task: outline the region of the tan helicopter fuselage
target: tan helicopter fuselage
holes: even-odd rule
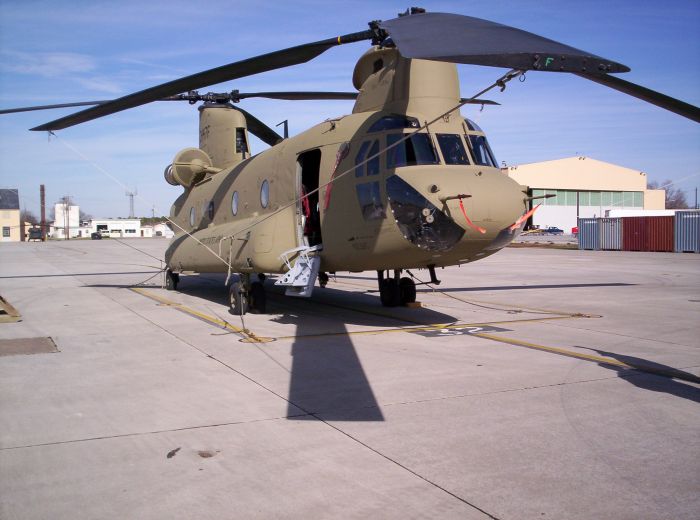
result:
[[[460,94],[456,68],[454,64],[402,58],[396,50],[373,48],[360,59],[352,80],[360,92],[352,114],[326,121],[255,156],[247,157],[247,134],[238,127],[236,147],[235,121],[243,120],[239,112],[231,106],[203,107],[200,124],[200,147],[211,159],[212,167],[201,169],[196,179],[174,203],[170,218],[180,227],[166,254],[167,265],[174,271],[227,272],[246,273],[283,273],[288,269],[282,254],[305,245],[319,245],[322,272],[402,269],[461,264],[483,258],[505,246],[520,231],[512,226],[527,210],[525,189],[501,172],[489,151],[483,133],[458,113]],[[397,142],[436,117],[440,118],[403,142]],[[217,131],[217,119],[234,121],[221,131]]]

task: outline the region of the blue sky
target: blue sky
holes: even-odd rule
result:
[[[0,0],[0,108],[113,98],[182,76],[270,51],[364,29],[368,20],[393,18],[410,4],[372,1],[339,2],[307,0],[280,2],[262,0],[134,2]],[[46,184],[48,204],[69,194],[88,214],[106,217],[128,216],[129,203],[125,189],[101,172],[105,171],[130,189],[137,188],[136,215],[165,214],[181,190],[164,183],[162,171],[179,149],[198,145],[197,111],[186,103],[155,103],[58,132],[58,139],[48,139],[45,133],[28,132],[29,128],[72,112],[68,109],[0,116],[0,187],[19,188],[22,206],[39,214],[39,184]],[[673,179],[693,203],[694,189],[700,185],[700,124],[574,76],[531,72],[523,83],[512,82],[503,93],[496,91],[489,95],[503,106],[463,109],[463,114],[475,120],[486,131],[498,159],[510,165],[584,155],[646,172],[651,180]],[[498,2],[432,1],[413,2],[433,12],[451,12],[479,17],[524,29],[626,64],[633,70],[620,77],[700,106],[700,1],[503,1]],[[312,62],[211,87],[203,91],[316,90],[352,90],[351,76],[354,63],[368,46],[364,42],[331,49]],[[293,135],[322,120],[352,111],[352,102],[248,100],[241,106],[272,126],[287,118]],[[502,69],[459,65],[462,95],[470,96],[500,77]],[[263,151],[265,144],[253,142],[253,152]]]

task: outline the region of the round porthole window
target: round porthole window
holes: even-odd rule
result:
[[[239,196],[238,192],[236,191],[235,190],[232,196],[231,208],[232,212],[233,215],[236,216],[238,212]]]
[[[267,180],[264,180],[261,187],[261,204],[263,208],[267,207],[269,203],[269,184]]]
[[[195,209],[193,206],[190,211],[190,226],[193,227],[194,227],[195,223]]]

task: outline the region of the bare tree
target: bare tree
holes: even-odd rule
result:
[[[92,215],[80,210],[79,213],[79,218],[80,222],[88,221],[92,219],[93,217]]]
[[[36,216],[30,211],[26,210],[22,210],[20,214],[20,221],[23,222],[28,222],[34,225],[38,224],[38,220]]]
[[[666,209],[687,209],[688,205],[684,191],[678,188],[674,188],[672,180],[666,180],[662,183],[655,181],[648,182],[648,189],[665,189],[665,205]]]

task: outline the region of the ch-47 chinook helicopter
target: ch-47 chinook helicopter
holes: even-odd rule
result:
[[[517,237],[535,208],[530,191],[501,172],[482,130],[458,112],[461,105],[488,101],[460,98],[456,62],[513,69],[496,83],[504,88],[505,82],[529,70],[573,73],[700,122],[699,108],[609,75],[631,70],[618,63],[518,29],[467,16],[427,12],[415,8],[393,20],[369,22],[369,30],[289,48],[201,72],[113,100],[58,106],[98,105],[32,129],[51,132],[154,101],[179,99],[200,102],[199,147],[180,151],[165,172],[166,181],[185,190],[172,206],[170,218],[177,232],[166,253],[166,287],[176,289],[181,272],[237,272],[239,280],[229,285],[232,312],[265,311],[264,274],[279,274],[276,284],[286,286],[288,295],[309,296],[317,279],[324,287],[328,272],[376,270],[381,301],[387,307],[415,301],[417,291],[411,278],[401,276],[404,269],[427,268],[436,284],[435,268],[471,262],[492,255]],[[352,77],[357,93],[306,92],[198,94],[194,89],[309,61],[334,46],[369,39],[373,45],[359,58]],[[356,99],[352,114],[325,121],[296,136],[285,139],[233,103],[255,96],[283,99]],[[249,153],[248,130],[272,147],[254,156]],[[56,105],[15,110],[52,108]]]

